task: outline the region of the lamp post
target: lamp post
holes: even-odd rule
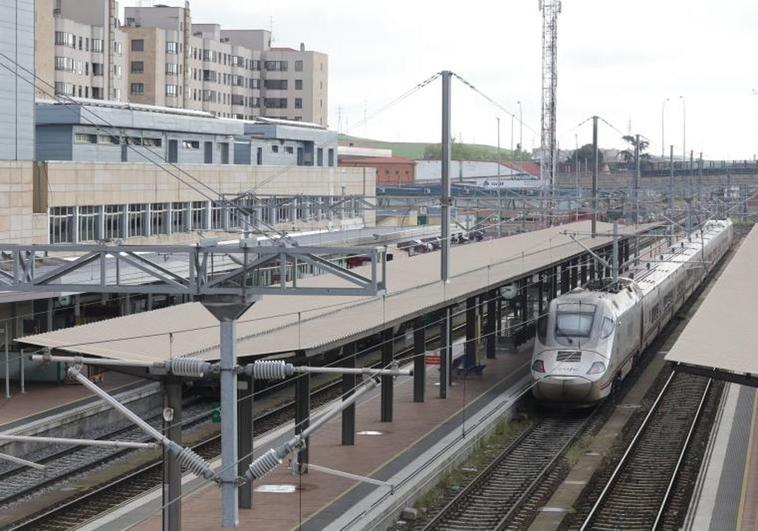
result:
[[[501,168],[500,145],[500,117],[496,117],[497,123],[497,214],[498,216],[496,226],[496,233],[498,238],[502,236],[501,221],[502,216],[501,213]],[[512,119],[511,137],[511,141],[513,141],[513,121]]]
[[[517,104],[519,108],[519,126],[520,124],[519,133],[519,142],[518,146],[520,151],[524,149],[523,142],[523,115],[522,102],[519,100]]]
[[[661,138],[662,158],[665,158],[665,111],[666,103],[671,100],[668,97],[663,100],[662,104],[661,121]]]
[[[678,97],[682,101],[683,117],[683,160],[686,164],[687,157],[686,144],[686,101],[684,95]]]

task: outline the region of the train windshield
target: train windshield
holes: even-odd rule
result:
[[[558,304],[556,315],[555,336],[572,337],[590,337],[591,330],[593,325],[596,306],[591,304],[571,303],[573,304]]]

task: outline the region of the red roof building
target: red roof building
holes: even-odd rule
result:
[[[415,179],[415,161],[404,157],[393,156],[391,157],[339,157],[339,166],[350,167],[367,167],[376,169],[376,183],[378,186],[385,185],[397,185],[413,183]]]

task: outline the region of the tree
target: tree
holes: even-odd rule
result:
[[[634,164],[634,157],[635,149],[637,146],[637,141],[636,136],[626,135],[621,138],[628,143],[630,147],[620,152],[619,155],[626,164]],[[649,141],[648,141],[640,137],[639,144],[640,161],[649,161],[651,157],[648,153],[645,153],[649,146]]]
[[[595,157],[593,144],[586,144],[572,153],[568,160],[574,166],[578,160],[580,164],[587,166],[593,165]],[[598,148],[598,160],[599,166],[603,166],[604,160],[603,153]]]

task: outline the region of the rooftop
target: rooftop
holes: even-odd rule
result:
[[[411,258],[399,258],[387,263],[388,294],[383,297],[351,297],[275,296],[265,297],[253,306],[238,321],[238,355],[242,357],[259,357],[302,350],[317,352],[333,348],[483,292],[584,252],[583,248],[565,235],[563,231],[576,232],[578,239],[595,248],[611,242],[612,225],[598,222],[598,237],[593,240],[589,237],[590,221],[559,226],[514,236],[453,247],[451,251],[451,275],[448,284],[438,280],[439,253],[430,253]],[[218,360],[218,321],[198,302],[163,309],[23,338],[23,343],[96,356],[128,360],[149,361],[164,360],[171,356],[192,356],[210,360]],[[334,286],[335,280],[329,274],[297,280],[299,286]],[[620,229],[627,235],[653,228],[654,224]]]

